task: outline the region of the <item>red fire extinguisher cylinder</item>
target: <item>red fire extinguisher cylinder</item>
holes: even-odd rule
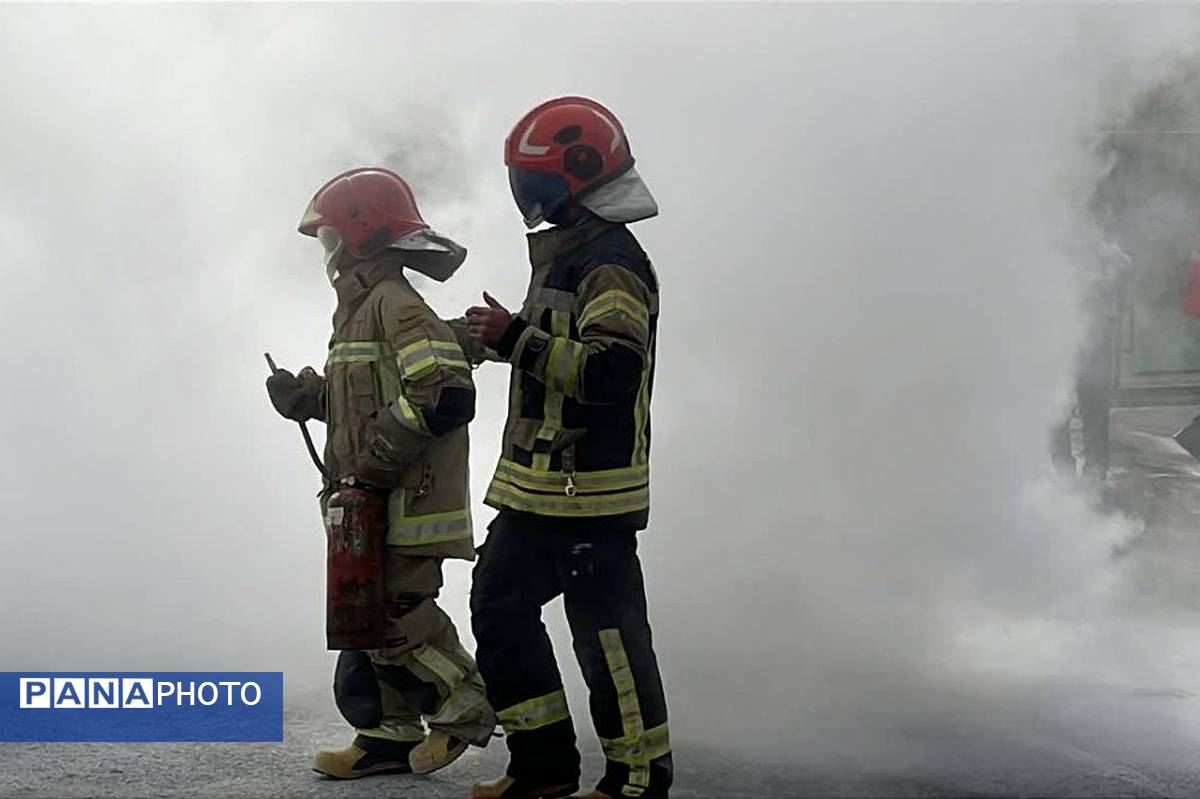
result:
[[[362,650],[377,649],[383,646],[385,615],[384,557],[387,532],[387,497],[385,493],[354,487],[341,487],[327,499],[325,514],[327,541],[327,607],[326,620],[327,648],[331,650],[357,649]]]

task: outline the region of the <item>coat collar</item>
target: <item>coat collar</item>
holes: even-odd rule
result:
[[[570,228],[556,227],[527,234],[531,264],[535,269],[546,265],[617,225],[594,216]]]

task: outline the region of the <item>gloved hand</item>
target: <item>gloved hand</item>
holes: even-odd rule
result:
[[[408,466],[419,452],[422,443],[417,436],[398,422],[389,409],[385,408],[372,414],[368,422],[363,441],[364,446],[355,463],[353,474],[361,481],[382,488],[389,489],[399,485]]]
[[[267,378],[266,385],[270,400],[278,413],[286,418],[301,422],[314,418],[323,419],[322,398],[325,388],[325,380],[310,367],[305,367],[297,376],[285,369],[279,369]]]

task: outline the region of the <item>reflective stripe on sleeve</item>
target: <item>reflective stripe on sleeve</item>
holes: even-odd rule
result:
[[[390,403],[389,408],[392,416],[403,426],[420,435],[431,436],[426,426],[423,418],[403,395],[399,395]]]
[[[498,719],[507,733],[525,732],[534,730],[571,718],[565,694],[561,689],[554,692],[534,698],[502,710],[497,713]]]
[[[583,309],[579,317],[578,326],[581,331],[601,318],[614,313],[623,313],[644,330],[649,330],[649,312],[644,302],[628,292],[618,289],[613,289],[604,292],[591,300]]]
[[[470,372],[470,366],[456,342],[440,341],[422,338],[401,348],[397,353],[396,358],[403,380],[416,380],[438,366]]]

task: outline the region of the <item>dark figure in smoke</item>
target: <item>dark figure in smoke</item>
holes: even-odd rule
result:
[[[300,224],[300,232],[318,238],[325,250],[326,270],[338,298],[324,377],[308,367],[298,375],[279,369],[266,383],[272,403],[281,415],[301,422],[315,418],[327,423],[323,501],[345,484],[383,493],[387,518],[384,588],[387,610],[382,646],[369,652],[341,651],[333,684],[338,708],[358,732],[350,747],[318,752],[313,767],[327,776],[347,780],[380,773],[428,773],[455,761],[470,743],[486,745],[496,724],[473,659],[461,646],[452,621],[437,604],[444,558],[474,559],[468,483],[468,423],[473,418],[475,398],[471,369],[450,327],[433,313],[403,274],[406,266],[443,281],[464,262],[465,249],[430,230],[419,214],[412,193],[400,177],[384,169],[356,169],[334,178],[316,193]]]
[[[1108,398],[1117,383],[1145,390],[1138,401],[1154,405],[1156,388],[1181,388],[1185,373],[1200,370],[1200,340],[1180,312],[1180,295],[1188,279],[1186,272],[1200,209],[1200,70],[1184,63],[1171,76],[1137,96],[1122,119],[1102,138],[1099,149],[1110,165],[1091,198],[1091,212],[1106,242],[1088,292],[1090,327],[1080,355],[1078,390],[1085,472],[1102,478],[1108,464]],[[1064,427],[1056,438],[1057,455],[1073,468]],[[1123,316],[1130,323],[1119,354],[1116,343]],[[1113,376],[1113,365],[1121,364],[1121,375]]]
[[[1076,377],[1074,415],[1080,420],[1082,473],[1085,477],[1096,482],[1104,482],[1109,469],[1111,392],[1113,388],[1114,347],[1119,323],[1119,281],[1129,273],[1130,258],[1116,245],[1103,241],[1091,261],[1094,272],[1086,276],[1088,283],[1085,299],[1086,329],[1078,356]],[[1065,471],[1074,475],[1077,468],[1071,437],[1071,417],[1067,418],[1054,432],[1052,453],[1056,463]]]
[[[577,656],[589,689],[593,722],[606,757],[606,773],[587,799],[666,798],[673,777],[665,699],[651,638],[636,533],[647,526],[651,397],[659,287],[649,259],[625,225],[657,214],[657,206],[635,169],[623,127],[606,107],[580,97],[563,97],[538,106],[518,122],[505,144],[513,195],[529,229],[547,221],[554,227],[528,235],[533,276],[522,310],[513,316],[485,292],[486,306],[467,310],[468,333],[486,357],[512,364],[509,412],[499,464],[485,501],[498,510],[475,568],[471,605],[480,666],[490,699],[505,729],[511,758],[506,776],[474,787],[473,799],[529,799],[566,796],[578,789],[580,757],[561,679],[541,617],[542,606],[563,594]]]

